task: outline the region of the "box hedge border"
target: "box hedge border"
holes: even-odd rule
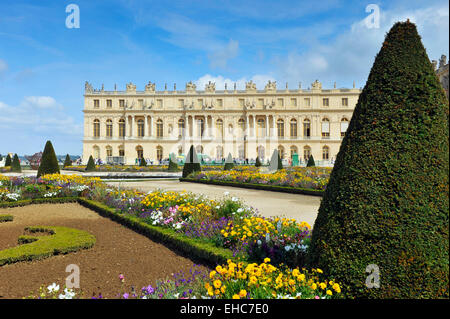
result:
[[[289,193],[306,195],[317,196],[323,197],[324,191],[311,189],[301,188],[297,188],[285,186],[271,185],[260,184],[248,183],[243,183],[228,181],[223,181],[202,179],[200,180],[189,178],[179,178],[180,182],[190,182],[204,184],[209,184],[214,185],[236,187],[241,188],[261,190],[277,192]]]
[[[13,215],[5,214],[0,214],[0,223],[5,222],[13,221],[13,217],[14,219]]]
[[[150,225],[133,216],[127,216],[121,213],[117,210],[99,202],[80,197],[62,197],[60,198],[41,198],[12,202],[0,203],[0,208],[25,206],[27,205],[45,203],[59,203],[76,202],[83,206],[92,210],[104,217],[106,217],[134,231],[143,235],[156,242],[160,243],[185,257],[202,264],[209,266],[214,267],[218,264],[224,264],[229,259],[233,259],[233,253],[228,249],[215,246],[211,243],[199,241],[198,239],[188,237],[171,229]]]

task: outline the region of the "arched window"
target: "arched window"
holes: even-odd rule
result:
[[[163,147],[158,145],[156,148],[156,156],[158,161],[161,161],[163,158]]]
[[[242,137],[245,135],[245,120],[241,118],[238,120],[239,136]]]
[[[94,145],[93,148],[93,157],[96,159],[100,158],[100,148],[96,145]]]
[[[285,150],[283,146],[281,145],[279,145],[278,148],[278,152],[280,156],[281,159],[284,159],[285,157]]]
[[[278,119],[277,122],[277,127],[278,137],[283,138],[284,138],[284,121],[282,119]]]
[[[223,137],[223,120],[221,119],[217,119],[216,122],[216,137],[220,139],[224,138]]]
[[[143,119],[139,119],[137,122],[138,136],[139,137],[144,137],[145,134],[144,129],[144,121]]]
[[[265,129],[266,125],[265,124],[265,120],[261,118],[257,119],[257,136],[260,137],[265,137]]]
[[[257,149],[257,155],[260,159],[262,162],[265,158],[265,150],[264,146],[258,146]]]
[[[330,123],[327,117],[322,120],[322,138],[328,139],[330,136]]]
[[[303,154],[304,156],[304,160],[307,161],[311,155],[311,148],[308,146],[304,146],[304,150]]]
[[[328,146],[324,146],[322,150],[322,159],[325,160],[329,160],[329,148]]]
[[[119,137],[125,137],[125,121],[124,119],[120,119],[119,122]]]
[[[309,139],[311,136],[311,124],[309,119],[305,119],[303,122],[303,134],[304,138]]]
[[[296,138],[297,136],[297,120],[295,119],[291,119],[290,124],[290,137],[292,138]]]
[[[93,133],[94,137],[100,137],[100,121],[97,119],[96,118],[93,122]]]
[[[160,119],[158,119],[156,124],[157,128],[157,137],[163,137],[163,121]]]
[[[106,136],[108,137],[112,137],[113,133],[113,126],[111,118],[110,120],[109,118],[106,122]]]
[[[120,145],[119,148],[119,156],[125,156],[124,148],[123,145]]]
[[[143,157],[143,150],[142,146],[138,145],[136,148],[137,156],[137,158],[142,159]]]
[[[180,138],[184,136],[185,136],[185,120],[183,119],[179,119],[178,122],[178,137]]]
[[[290,149],[290,158],[293,159],[294,154],[298,154],[298,148],[295,146],[291,146]]]
[[[197,131],[198,137],[202,137],[204,134],[204,130],[205,126],[204,119],[202,118],[200,118],[196,120],[197,124]]]
[[[111,157],[112,155],[112,147],[108,145],[107,147],[106,145],[106,155],[107,157]]]
[[[228,132],[229,134],[233,134],[233,126],[234,125],[230,124],[228,126]]]
[[[345,118],[345,117],[341,119],[341,128],[340,133],[341,137],[344,137],[346,132],[347,131],[349,122],[347,118]]]

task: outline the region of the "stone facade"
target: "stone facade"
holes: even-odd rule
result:
[[[447,57],[445,55],[441,55],[441,57],[439,61],[439,65],[438,65],[436,60],[433,60],[432,63],[433,65],[440,82],[446,94],[448,100],[449,96],[449,65],[447,61]]]
[[[226,85],[224,90],[216,90],[215,83],[208,83],[202,91],[197,90],[196,85],[191,82],[187,83],[183,91],[177,90],[175,84],[173,90],[156,91],[155,84],[149,82],[143,91],[138,91],[133,83],[126,84],[126,91],[105,91],[103,87],[98,91],[86,81],[84,99],[84,120],[83,163],[87,162],[89,155],[107,161],[119,156],[127,164],[135,164],[138,156],[153,161],[168,158],[170,153],[186,154],[191,144],[200,152],[214,159],[226,158],[229,152],[234,158],[245,159],[255,159],[258,155],[265,161],[269,159],[274,149],[278,149],[284,158],[288,159],[296,152],[303,161],[311,154],[318,160],[329,164],[336,156],[361,91],[354,87],[350,89],[337,89],[335,84],[333,89],[322,89],[322,84],[317,80],[307,89],[302,89],[300,83],[298,89],[278,89],[276,82],[269,82],[263,90],[258,90],[251,81],[246,84],[246,90],[229,89]]]

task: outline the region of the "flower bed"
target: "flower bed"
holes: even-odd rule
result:
[[[96,178],[55,174],[43,176],[39,179],[32,178],[0,177],[0,189],[3,195],[0,201],[13,205],[20,202],[43,200],[62,200],[68,196],[77,196],[79,202],[151,238],[211,265],[223,264],[228,260],[235,262],[241,262],[245,265],[251,263],[265,263],[266,258],[270,258],[277,272],[287,276],[289,270],[278,268],[281,263],[295,269],[302,269],[312,228],[306,223],[284,218],[267,218],[259,216],[253,209],[245,205],[238,199],[227,194],[221,199],[210,199],[205,196],[189,193],[167,192],[161,190],[145,193],[135,190],[126,190],[106,185]],[[290,295],[288,290],[270,286],[270,293],[275,292],[278,297],[323,296],[312,292],[304,295],[299,285]],[[250,297],[260,296],[253,282],[247,289]],[[220,296],[214,293],[214,298],[231,296],[222,292]],[[206,286],[202,296],[211,297]],[[309,289],[314,286],[309,282]],[[264,298],[271,297],[266,293]],[[17,194],[13,196],[5,194]]]
[[[324,191],[328,182],[331,168],[312,167],[292,167],[276,171],[273,173],[263,173],[258,168],[244,169],[234,169],[226,171],[220,170],[203,172],[195,172],[188,176],[189,180],[200,181],[207,181],[225,183],[229,182],[244,185],[259,185],[267,187],[280,187],[296,189],[302,189],[318,191]]]

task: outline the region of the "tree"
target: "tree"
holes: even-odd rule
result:
[[[225,171],[226,170],[231,170],[234,166],[233,158],[232,157],[231,153],[229,153],[225,162],[223,170]]]
[[[72,161],[69,155],[70,154],[67,154],[65,160],[63,167],[66,168],[64,167],[70,166],[72,165]]]
[[[190,149],[186,157],[186,160],[183,169],[182,177],[184,178],[188,176],[190,174],[196,171],[201,171],[201,166],[196,153],[193,145],[191,145]]]
[[[11,166],[12,160],[9,154],[6,156],[5,163],[5,167],[7,166]]]
[[[278,153],[278,159],[277,170],[283,169],[283,166],[281,158],[279,152]]]
[[[37,176],[38,178],[43,175],[50,174],[59,174],[60,172],[58,161],[53,147],[51,142],[47,141],[45,145],[40,164],[38,169]]]
[[[169,160],[168,171],[171,172],[177,172],[179,170],[177,161],[174,154],[172,152],[169,156]]]
[[[387,35],[380,51],[376,57],[365,86],[359,98],[346,134],[343,140],[314,224],[311,243],[308,253],[308,266],[321,268],[331,278],[342,283],[343,291],[354,297],[383,298],[432,298],[449,297],[449,105],[414,25],[408,21],[395,24]],[[378,266],[380,281],[379,288],[368,289],[365,282],[375,278]]]
[[[95,161],[94,160],[91,154],[88,160],[88,162],[86,166],[85,171],[95,171],[96,169]]]
[[[255,164],[255,167],[259,167],[262,166],[261,160],[260,160],[259,156],[257,156]]]
[[[306,167],[313,167],[315,166],[315,162],[313,156],[314,155],[310,155],[308,159],[308,161]]]
[[[18,157],[17,154],[15,154],[12,161],[11,168],[11,172],[15,172],[20,173],[22,171],[21,168],[20,162]]]
[[[139,166],[143,167],[147,166],[147,163],[145,159],[143,158],[139,158]]]

